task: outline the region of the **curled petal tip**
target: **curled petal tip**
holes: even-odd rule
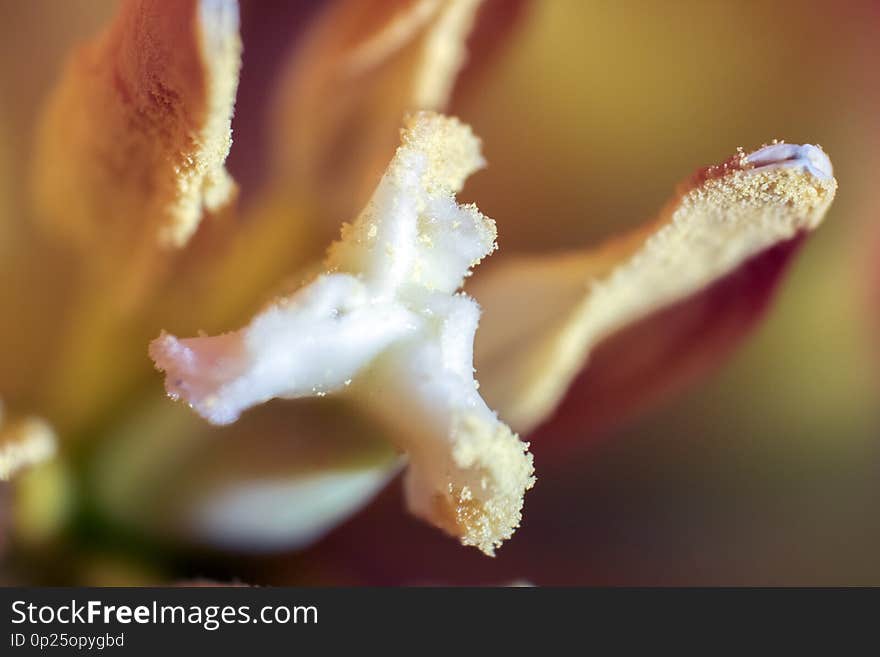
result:
[[[780,142],[763,147],[745,157],[745,163],[756,169],[781,168],[801,168],[809,172],[816,177],[823,180],[829,180],[833,178],[833,167],[827,155],[820,147],[809,144],[799,145]]]

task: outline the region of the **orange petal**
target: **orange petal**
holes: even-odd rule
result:
[[[347,0],[335,4],[319,18],[296,56],[283,88],[276,112],[278,138],[275,177],[285,187],[293,186],[304,194],[319,194],[323,205],[327,206],[328,230],[335,230],[341,217],[352,217],[368,196],[397,141],[400,122],[407,112],[423,109],[438,110],[445,108],[458,74],[467,60],[467,42],[482,0],[411,0],[377,3],[366,0]]]
[[[234,197],[235,186],[223,166],[231,144],[230,124],[238,78],[241,45],[238,34],[238,7],[235,0],[132,0],[123,3],[111,26],[72,56],[51,98],[42,121],[32,174],[34,199],[40,220],[50,233],[80,249],[88,259],[116,266],[124,260],[128,274],[154,267],[158,250],[185,245],[205,212],[216,212]]]
[[[617,332],[655,312],[696,294],[758,255],[819,225],[837,189],[827,156],[817,147],[774,144],[746,156],[741,152],[720,166],[704,169],[685,185],[656,221],[597,250],[544,257],[525,257],[506,261],[469,288],[485,309],[477,338],[476,357],[481,389],[494,408],[518,430],[526,433],[552,413],[596,345]]]

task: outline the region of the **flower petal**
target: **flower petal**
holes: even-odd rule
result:
[[[241,45],[238,35],[238,7],[235,0],[177,0],[159,3],[152,0],[134,0],[123,3],[112,25],[73,55],[51,98],[42,121],[33,171],[33,193],[39,217],[51,234],[80,248],[91,260],[110,255],[113,265],[125,258],[127,271],[153,267],[158,249],[182,246],[193,234],[204,212],[217,212],[233,198],[236,187],[223,166],[231,144],[230,124],[238,78]]]
[[[476,360],[485,397],[520,432],[532,429],[554,410],[596,344],[633,322],[697,293],[762,252],[818,226],[835,195],[836,185],[827,156],[817,147],[773,144],[747,156],[740,152],[721,165],[701,170],[680,189],[676,198],[664,210],[658,221],[593,251],[509,260],[489,271],[470,288],[485,310],[476,345]]]
[[[601,436],[642,410],[656,405],[720,365],[759,322],[769,308],[787,269],[805,241],[802,234],[760,253],[705,289],[616,332],[596,345],[586,365],[576,377],[553,416],[538,427],[530,437],[547,452],[554,447],[565,448],[566,438],[583,439],[586,430],[590,436]]]
[[[272,304],[241,330],[219,336],[181,339],[163,334],[150,345],[150,354],[158,368],[166,372],[166,389],[173,398],[183,397],[197,412],[214,424],[233,423],[244,410],[274,398],[297,398],[335,394],[351,398],[388,425],[390,439],[412,459],[407,481],[408,503],[414,512],[489,555],[518,527],[524,492],[534,484],[532,461],[526,447],[480,398],[473,375],[473,339],[480,311],[473,299],[456,292],[473,266],[496,248],[494,223],[471,205],[458,205],[454,199],[468,175],[483,165],[478,141],[468,127],[449,117],[423,112],[411,117],[403,133],[402,143],[364,211],[328,252],[324,273],[289,297]]]
[[[268,405],[256,409],[233,425],[219,429],[204,423],[183,408],[161,402],[149,404],[116,429],[111,439],[98,453],[94,470],[97,501],[102,511],[119,524],[169,540],[213,546],[218,548],[262,552],[301,548],[313,543],[367,503],[399,468],[399,458],[384,440],[381,432],[349,404],[331,399],[297,403]]]
[[[368,0],[347,0],[333,4],[309,31],[307,40],[297,52],[283,85],[276,112],[276,180],[286,190],[293,183],[300,194],[318,194],[327,208],[328,230],[334,230],[340,217],[352,216],[365,201],[397,139],[399,123],[407,111],[444,109],[466,57],[466,43],[482,0],[406,0],[402,2],[375,3]]]

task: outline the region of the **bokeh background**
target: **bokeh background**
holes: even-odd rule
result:
[[[880,85],[877,76],[880,6],[873,2],[620,2],[537,0],[519,13],[514,33],[480,77],[457,95],[452,110],[480,134],[490,166],[467,186],[465,196],[498,221],[501,252],[551,250],[589,244],[647,219],[665,202],[675,184],[696,168],[725,158],[738,146],[750,148],[775,138],[821,144],[831,157],[841,189],[826,222],[804,247],[765,320],[723,368],[687,391],[602,433],[591,431],[589,416],[566,436],[564,458],[533,444],[540,481],[527,499],[523,527],[494,561],[470,553],[404,514],[396,481],[363,512],[306,552],[257,556],[181,551],[155,559],[152,549],[100,542],[77,549],[101,552],[90,573],[93,582],[135,583],[198,575],[260,583],[349,584],[492,583],[526,580],[538,584],[880,584],[880,519],[874,502],[880,497],[880,306],[880,189]],[[245,52],[229,169],[243,187],[244,202],[266,168],[266,146],[272,137],[267,114],[283,67],[322,3],[241,1]],[[114,3],[96,0],[23,2],[3,1],[1,105],[36,107],[56,75],[64,52],[107,20]],[[7,113],[1,136],[14,167],[24,166],[31,137],[27,115]]]

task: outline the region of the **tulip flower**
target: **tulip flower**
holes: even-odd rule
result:
[[[226,167],[235,134],[236,91],[249,44],[241,42],[236,0],[124,0],[102,31],[71,53],[39,115],[27,177],[28,203],[3,212],[23,226],[10,229],[20,255],[3,263],[4,275],[22,279],[49,262],[37,282],[46,288],[42,303],[31,304],[31,288],[10,293],[9,307],[25,308],[18,326],[9,329],[28,356],[4,353],[0,390],[9,408],[39,418],[0,455],[0,465],[45,461],[53,456],[78,477],[93,512],[109,525],[155,538],[254,551],[301,549],[313,544],[363,507],[403,469],[407,508],[428,523],[491,556],[509,540],[528,511],[528,491],[541,477],[528,443],[552,439],[553,427],[603,425],[710,370],[755,326],[794,253],[824,219],[838,188],[828,156],[819,146],[769,141],[702,168],[681,183],[654,219],[604,243],[545,253],[505,252],[505,216],[485,217],[476,204],[459,202],[467,178],[492,162],[472,129],[448,112],[454,91],[473,93],[523,7],[494,0],[415,0],[401,3],[335,2],[310,26],[282,80],[273,111],[272,160],[262,180],[239,186]],[[166,392],[195,411],[156,397],[161,385],[152,364],[164,372]],[[54,341],[45,339],[57,323],[64,327]]]

